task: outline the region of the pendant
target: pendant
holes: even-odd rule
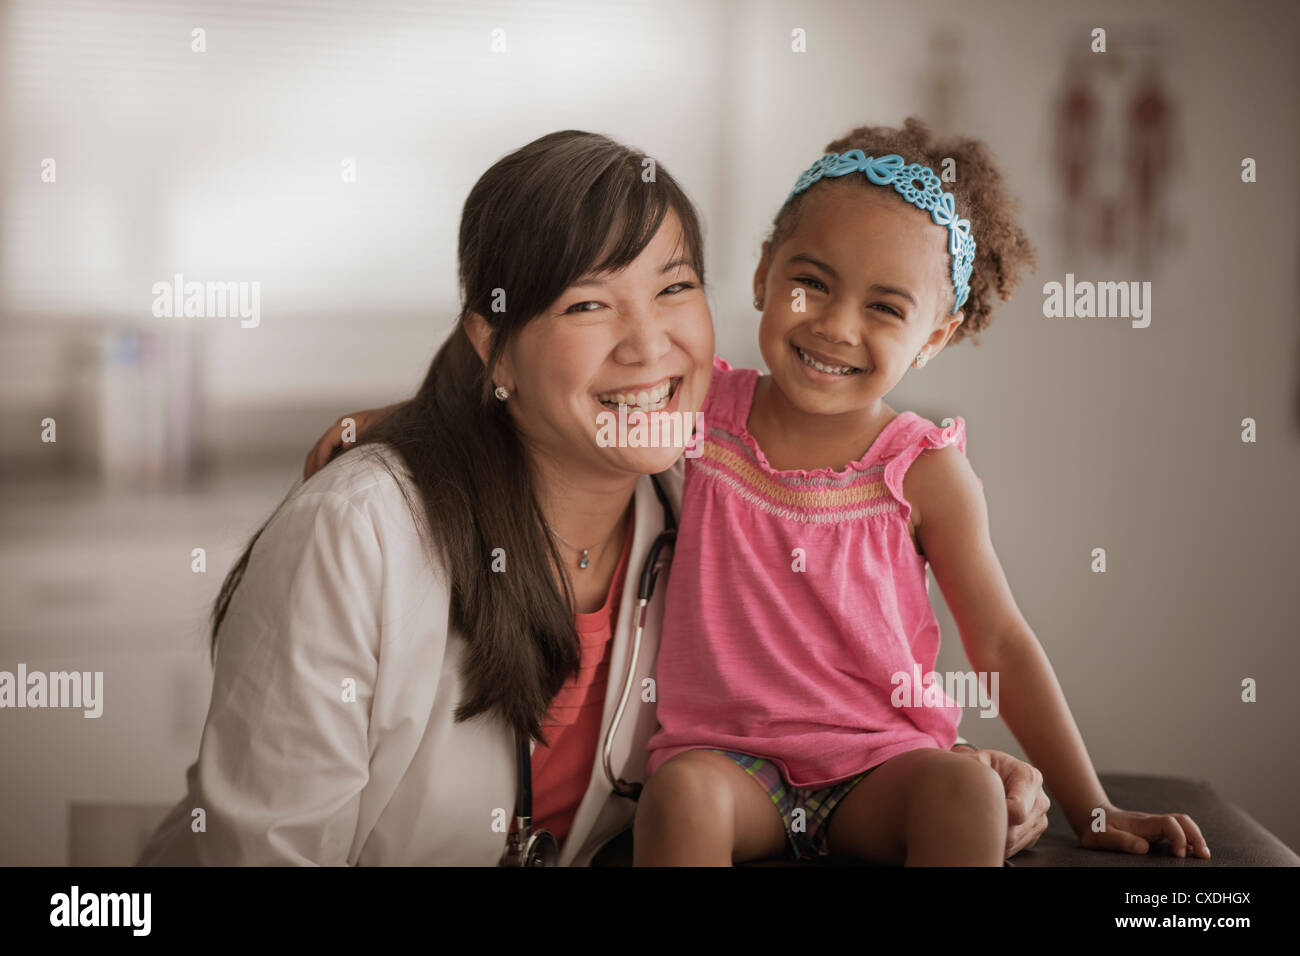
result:
[[[579,564],[579,569],[586,569],[589,567],[588,554],[589,549],[584,549],[582,553],[582,557]]]

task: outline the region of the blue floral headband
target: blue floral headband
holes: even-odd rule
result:
[[[952,275],[956,303],[952,312],[956,313],[966,301],[970,292],[969,279],[972,273],[976,242],[970,234],[970,220],[956,218],[954,194],[940,190],[940,178],[930,168],[917,164],[907,165],[902,155],[892,154],[877,158],[867,157],[857,148],[841,154],[828,153],[801,174],[786,203],[824,177],[838,177],[861,170],[873,184],[890,185],[908,201],[923,211],[929,211],[935,223],[949,228],[949,251],[953,258]]]

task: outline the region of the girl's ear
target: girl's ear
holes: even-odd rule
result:
[[[931,358],[944,348],[958,327],[965,319],[965,312],[959,312],[934,330],[927,341],[927,344],[932,350]]]
[[[765,241],[762,247],[760,260],[756,268],[753,279],[754,305],[760,309],[765,296],[766,279],[770,263],[771,246],[770,241]]]

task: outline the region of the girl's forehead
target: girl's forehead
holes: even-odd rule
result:
[[[928,214],[907,203],[890,188],[835,181],[820,184],[806,195],[794,229],[783,244],[781,256],[786,259],[804,252],[851,270],[855,264],[883,268],[896,278],[920,285],[943,281],[944,268],[950,263],[947,230],[934,223]]]
[[[904,257],[913,257],[919,254],[947,255],[947,231],[933,223],[929,215],[908,204],[900,197],[880,187],[865,188],[854,183],[852,188],[841,188],[807,196],[790,239],[794,244],[815,243],[824,247],[838,242],[851,241],[857,244],[871,244],[877,254],[893,251]]]
[[[821,189],[806,195],[800,220],[815,217],[824,221],[833,220],[845,225],[882,226],[892,228],[922,227],[929,217],[906,202],[889,187],[841,181],[830,181]]]

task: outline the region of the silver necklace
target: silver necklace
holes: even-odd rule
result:
[[[589,566],[589,552],[594,549],[598,549],[607,543],[622,523],[621,519],[619,520],[605,540],[588,548],[581,548],[571,543],[561,535],[552,527],[548,526],[552,533],[561,541],[573,550],[581,552],[581,558],[578,567],[586,570]]]

